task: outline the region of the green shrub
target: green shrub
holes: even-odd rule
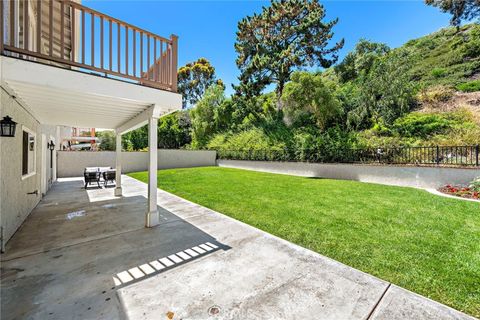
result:
[[[480,91],[480,80],[472,80],[474,81],[465,82],[460,84],[456,86],[457,90],[464,92],[471,92]]]
[[[448,130],[453,128],[456,124],[461,123],[460,116],[456,116],[446,113],[429,113],[413,112],[405,116],[396,120],[393,125],[393,130],[397,132],[400,136],[409,137],[416,137],[425,138],[434,134],[444,133]]]
[[[475,145],[480,144],[480,126],[477,125],[471,122],[466,122],[466,123],[459,125],[443,134],[433,136],[423,143],[425,145],[438,145],[442,146],[467,145]]]
[[[381,121],[376,123],[375,123],[371,130],[375,135],[382,136],[388,136],[392,135],[392,133],[391,129],[382,122]]]
[[[300,131],[296,132],[294,136],[294,155],[296,160],[301,161],[339,162],[348,161],[348,158],[351,154],[351,149],[355,146],[357,141],[355,133],[346,131],[338,127],[331,127],[324,132],[317,134],[316,132]]]
[[[444,68],[435,68],[431,70],[431,75],[435,78],[441,78],[445,76],[447,72],[448,71]]]
[[[464,58],[469,58],[471,59],[480,56],[480,41],[478,40],[472,40],[472,41],[465,44],[464,51]]]
[[[374,133],[370,130],[366,130],[361,132],[357,135],[358,139],[355,147],[358,148],[371,149],[375,149],[379,147],[406,147],[411,146],[422,145],[424,144],[420,142],[414,137],[410,137],[388,136],[379,136]]]
[[[217,134],[207,143],[207,149],[218,150],[282,150],[286,147],[285,143],[276,141],[272,139],[262,130],[258,128],[246,130],[235,133]]]
[[[480,192],[480,176],[471,181],[469,187],[475,191]]]

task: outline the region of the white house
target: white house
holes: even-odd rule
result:
[[[1,119],[7,116],[17,123],[14,137],[0,136],[0,215],[2,249],[56,179],[56,152],[60,145],[60,126],[114,129],[117,135],[117,186],[114,194],[121,196],[121,163],[119,155],[121,147],[121,135],[148,123],[149,127],[149,146],[154,152],[149,152],[149,194],[145,225],[149,227],[158,223],[156,196],[157,140],[157,121],[159,117],[181,108],[181,95],[177,94],[177,36],[165,38],[81,5],[78,1],[54,0],[50,1],[17,0],[1,2],[0,41]]]

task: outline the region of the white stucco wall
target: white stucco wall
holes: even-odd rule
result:
[[[406,186],[424,188],[435,188],[447,184],[466,184],[478,176],[480,176],[480,169],[447,168],[435,167],[390,166],[363,165],[349,164],[327,164],[295,162],[277,162],[255,161],[227,160],[218,160],[217,163],[219,167],[228,167],[275,173],[303,176],[350,180],[400,186]]]
[[[0,119],[7,115],[11,117],[17,124],[15,137],[0,137],[0,224],[3,228],[4,242],[8,241],[36,205],[41,200],[41,191],[42,165],[45,165],[41,150],[42,144],[42,132],[48,137],[55,136],[55,127],[49,126],[43,126],[20,104],[1,88]],[[22,127],[24,126],[33,131],[36,135],[35,157],[36,159],[34,175],[22,179]],[[26,194],[38,190],[38,194]]]
[[[98,152],[76,151],[59,151],[57,160],[58,166],[57,177],[67,177],[82,176],[85,167],[91,167],[108,166],[115,167],[115,152],[107,151]],[[216,151],[169,150],[162,149],[158,151],[158,169],[191,167],[206,166],[216,166]],[[125,173],[140,171],[146,171],[148,167],[148,152],[122,152],[122,172]]]

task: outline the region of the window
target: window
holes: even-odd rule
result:
[[[35,174],[36,160],[36,135],[30,130],[24,127],[23,126],[22,135],[22,178],[26,178]]]

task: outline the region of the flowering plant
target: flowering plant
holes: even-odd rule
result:
[[[480,176],[476,178],[472,181],[470,183],[469,187],[473,190],[477,192],[480,192]]]
[[[480,185],[475,185],[471,184],[471,185],[467,187],[463,186],[454,186],[449,184],[444,186],[439,189],[440,192],[465,198],[478,199],[480,199],[480,190],[478,189],[477,189]],[[480,179],[477,178],[478,182],[480,183]]]

